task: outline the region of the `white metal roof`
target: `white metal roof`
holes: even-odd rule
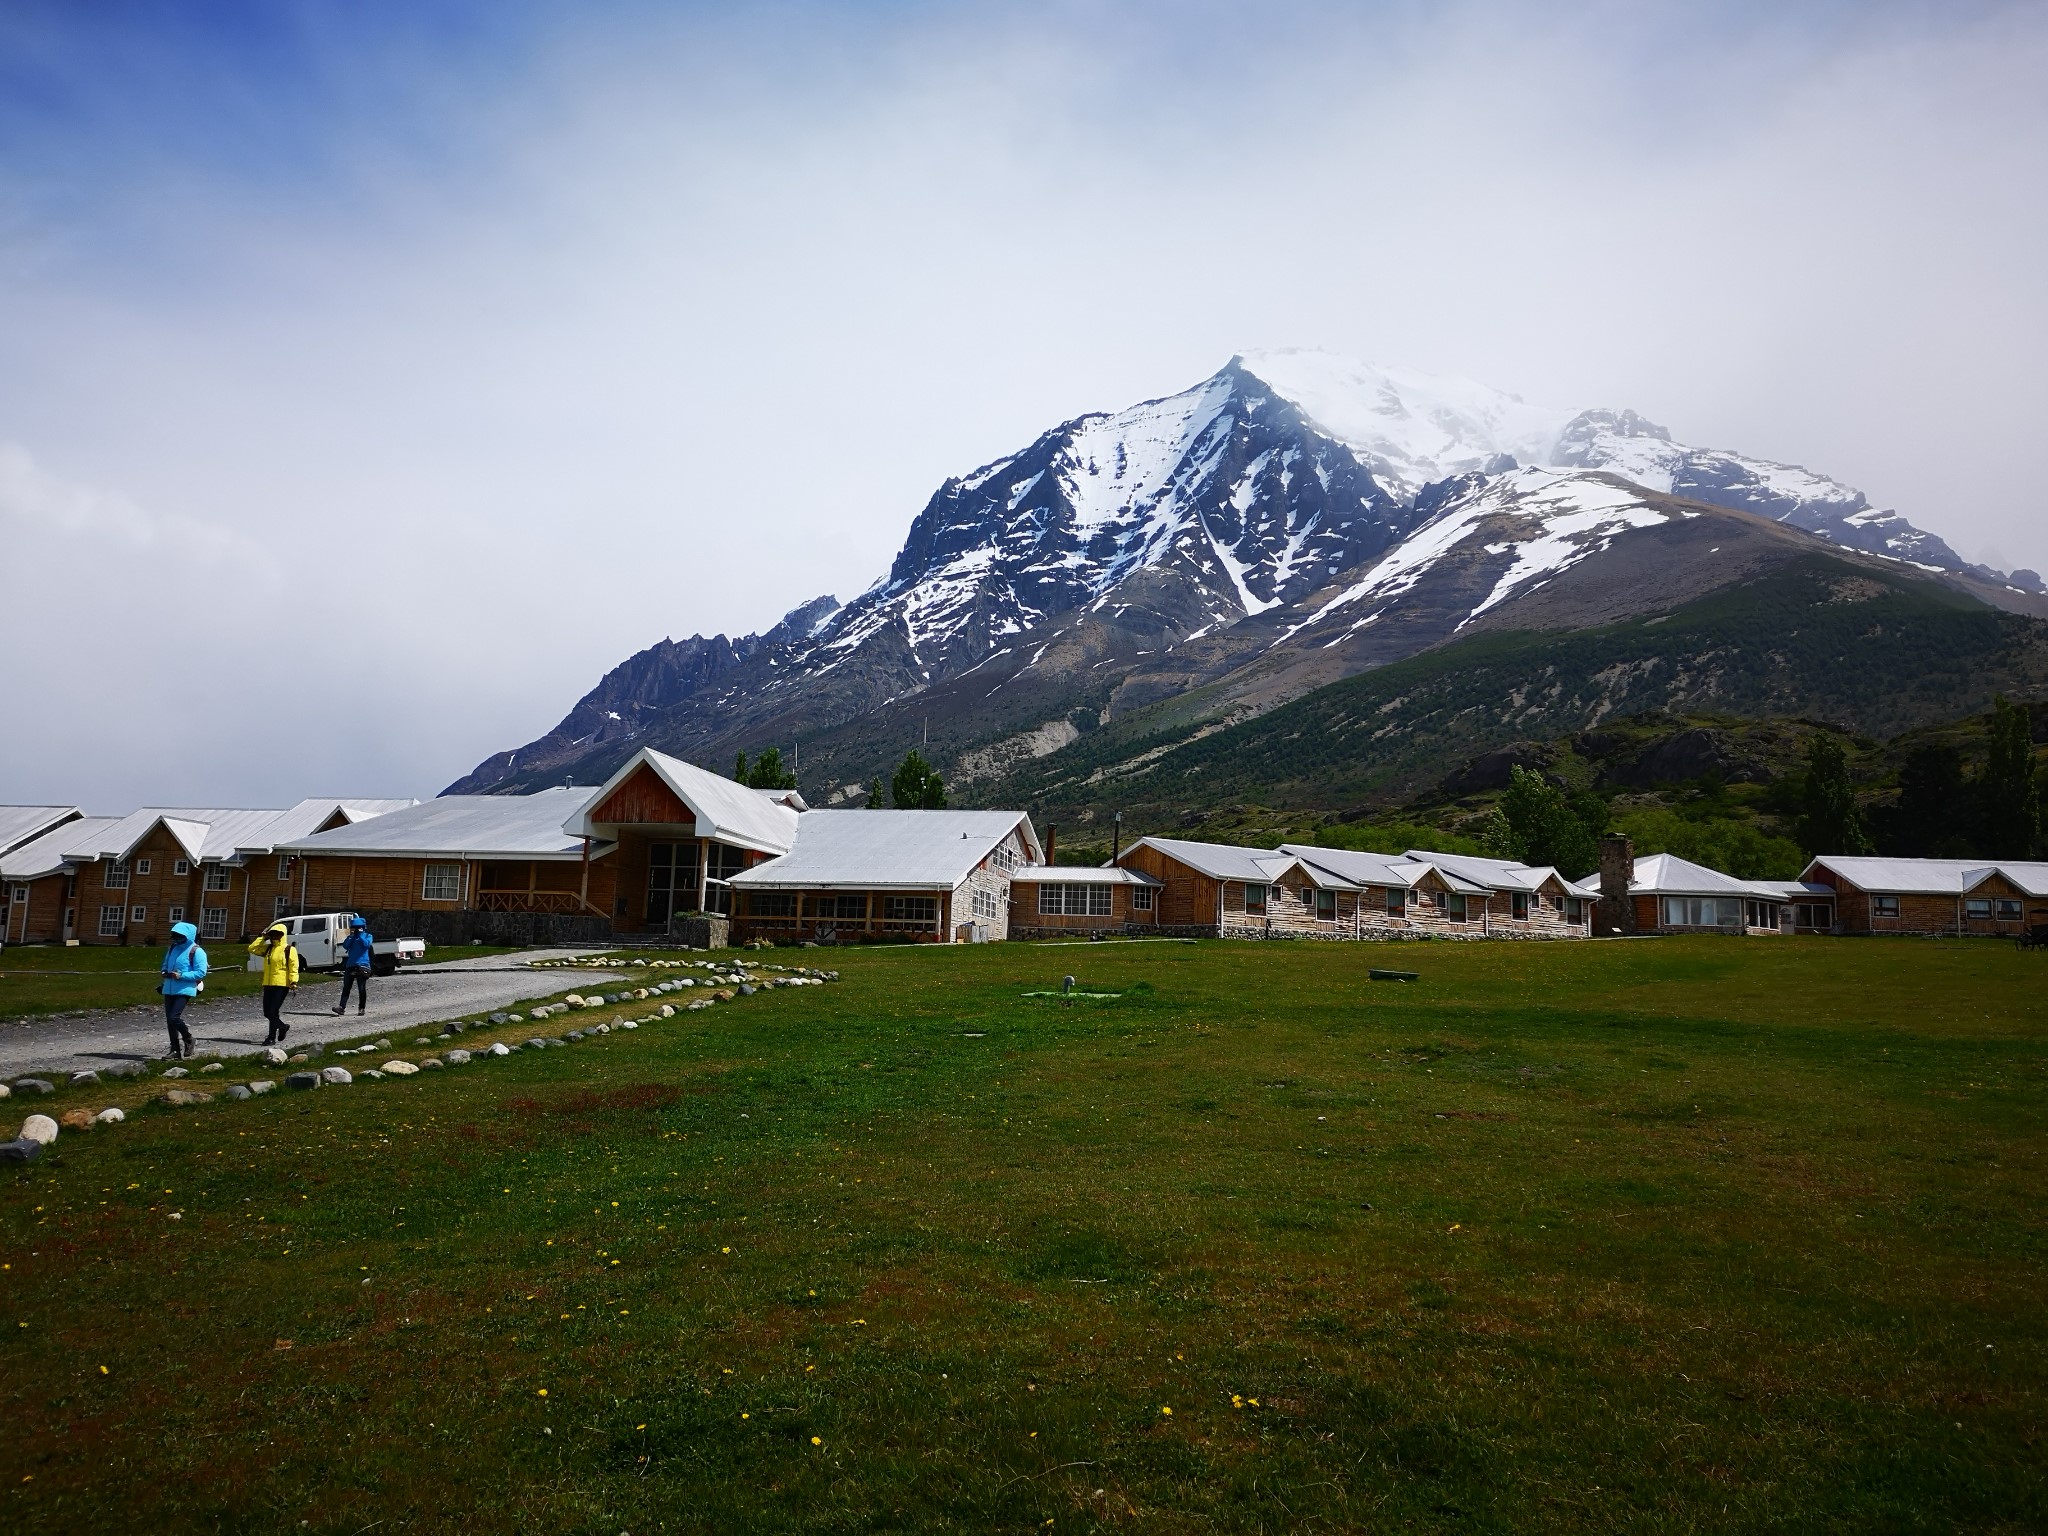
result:
[[[559,786],[526,795],[445,796],[329,831],[280,844],[280,850],[317,855],[467,859],[580,859],[583,838],[563,831],[565,818],[579,813],[597,792],[587,787]]]
[[[2031,861],[1994,861],[1979,859],[1892,858],[1857,856],[1824,856],[1813,859],[1802,876],[1810,881],[1818,869],[1832,871],[1846,883],[1868,893],[1961,896],[1998,873],[2029,896],[2048,896],[2048,863]]]
[[[1787,899],[1800,899],[1810,897],[1834,898],[1838,893],[1833,887],[1813,882],[1765,880],[1754,883],[1779,892]]]
[[[1148,836],[1132,845],[1132,849],[1148,846],[1210,878],[1263,884],[1272,882],[1295,860],[1279,851]]]
[[[160,823],[168,830],[186,856],[194,861],[231,859],[240,847],[263,843],[264,832],[282,812],[276,808],[233,808],[145,807],[120,818],[103,831],[81,837],[69,851],[69,857],[82,863],[101,858],[124,860]]]
[[[79,807],[0,805],[0,853],[22,846],[62,824],[77,820],[82,813]]]
[[[352,825],[419,804],[416,799],[351,799],[314,797],[302,800],[284,811],[275,813],[272,821],[237,844],[237,851],[244,854],[268,854],[283,844],[312,835],[338,812]]]
[[[1027,816],[1022,811],[821,809],[805,812],[798,820],[793,846],[788,853],[735,875],[733,885],[759,889],[880,889],[950,890],[958,886],[1012,831],[1019,832],[1028,855],[1040,852]]]
[[[642,748],[623,764],[566,822],[563,829],[573,836],[612,836],[589,821],[587,814],[645,764],[691,811],[697,823],[697,835],[751,850],[777,855],[789,852],[795,840],[798,814],[807,807],[795,791],[755,789],[650,748]]]
[[[1667,853],[1642,856],[1635,860],[1630,887],[1632,893],[1648,895],[1679,895],[1728,896],[1779,901],[1786,900],[1786,893],[1774,882],[1744,880]]]
[[[117,824],[120,817],[86,817],[65,824],[0,855],[0,879],[25,881],[36,879],[59,872],[69,860],[68,850],[74,842],[92,840]]]
[[[1353,887],[1377,886],[1411,888],[1428,872],[1430,866],[1398,856],[1363,851],[1327,848],[1316,845],[1282,844],[1283,850],[1299,859],[1306,865],[1329,872]]]
[[[1083,866],[1031,865],[1012,870],[1012,882],[1040,883],[1122,884],[1157,887],[1163,883],[1156,878],[1139,870],[1115,866]]]

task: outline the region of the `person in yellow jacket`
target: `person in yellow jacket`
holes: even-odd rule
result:
[[[300,971],[300,954],[281,923],[274,924],[248,946],[249,954],[262,958],[262,1006],[269,1028],[264,1045],[281,1044],[289,1033],[289,1026],[281,1019],[281,1010],[287,995],[297,989]]]

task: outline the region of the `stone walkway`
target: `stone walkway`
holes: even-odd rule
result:
[[[406,1030],[586,985],[597,988],[622,978],[616,971],[532,971],[522,961],[600,952],[548,949],[404,968],[391,977],[371,979],[369,1014],[334,1017],[329,1011],[340,995],[339,977],[310,972],[283,1011],[293,1048],[360,1034],[365,1030]],[[153,998],[132,1010],[0,1022],[0,1082],[31,1074],[49,1077],[126,1060],[164,1058],[169,1048],[160,1005]],[[258,996],[197,1001],[185,1015],[199,1054],[232,1057],[258,1052],[267,1027]]]

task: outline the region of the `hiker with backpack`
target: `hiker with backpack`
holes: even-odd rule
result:
[[[299,983],[300,956],[296,947],[291,943],[285,925],[275,922],[248,946],[249,953],[261,959],[263,1012],[269,1026],[264,1045],[282,1044],[290,1028],[281,1018],[283,1002]]]
[[[350,918],[350,930],[343,944],[342,963],[342,991],[340,1001],[330,1012],[338,1016],[345,1013],[353,986],[357,996],[359,1018],[367,1011],[367,983],[370,977],[373,963],[374,941],[365,919],[358,914]]]
[[[183,1021],[184,1010],[201,989],[208,970],[208,957],[198,942],[198,929],[187,921],[172,924],[173,938],[162,959],[160,990],[170,1042],[170,1059],[189,1059],[194,1053],[194,1037]]]

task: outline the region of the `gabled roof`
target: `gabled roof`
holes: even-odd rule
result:
[[[791,851],[733,876],[732,885],[760,889],[952,890],[968,877],[1013,831],[1019,832],[1028,854],[1036,858],[1042,851],[1026,814],[1020,811],[839,809],[806,811],[799,817]]]
[[[315,797],[302,800],[292,807],[277,813],[268,825],[247,835],[249,839],[236,845],[240,853],[272,853],[282,844],[312,835],[338,813],[351,825],[417,805],[417,799],[348,799]]]
[[[795,838],[798,814],[807,808],[795,791],[753,789],[688,762],[645,747],[625,762],[563,826],[573,836],[603,836],[586,815],[645,765],[693,812],[697,825],[696,835],[775,856],[790,851]]]
[[[1157,887],[1164,883],[1145,872],[1120,866],[1029,865],[1020,867],[1011,872],[1012,883],[1052,883],[1117,884]]]
[[[1410,849],[1405,857],[1432,865],[1442,874],[1456,877],[1487,890],[1534,893],[1553,877],[1569,894],[1595,899],[1600,895],[1596,880],[1575,881],[1553,866],[1534,866],[1514,861]]]
[[[1291,856],[1276,850],[1251,849],[1234,846],[1148,836],[1139,840],[1125,853],[1147,845],[1209,878],[1265,884],[1277,879],[1295,860]]]
[[[1667,853],[1639,857],[1635,860],[1630,889],[1632,893],[1648,895],[1726,896],[1781,901],[1787,899],[1784,890],[1774,882],[1747,881]]]
[[[0,879],[20,881],[33,880],[60,872],[69,861],[68,849],[75,841],[89,841],[117,824],[120,817],[85,817],[67,823],[0,855]]]
[[[70,849],[71,858],[84,862],[102,858],[118,860],[126,859],[160,825],[167,829],[187,857],[195,861],[229,859],[250,840],[260,841],[264,831],[281,813],[277,808],[180,808],[148,807],[130,813],[102,832],[83,837]]]
[[[2031,861],[1994,861],[1972,859],[1895,858],[1857,856],[1820,856],[1811,861],[1801,878],[1813,881],[1816,871],[1825,869],[1859,890],[1874,893],[1961,896],[1998,874],[2029,896],[2048,896],[2048,863]]]
[[[576,859],[582,856],[583,838],[563,831],[564,818],[579,813],[596,792],[587,787],[559,786],[526,795],[445,796],[329,831],[278,844],[280,850],[311,855],[467,859]],[[611,849],[592,849],[593,857]]]
[[[76,806],[44,806],[0,805],[0,853],[22,846],[63,824],[77,820],[83,813]]]
[[[1315,845],[1282,844],[1283,850],[1301,860],[1304,865],[1327,871],[1353,887],[1373,886],[1411,888],[1429,871],[1430,866],[1399,856],[1353,850],[1327,848]]]

